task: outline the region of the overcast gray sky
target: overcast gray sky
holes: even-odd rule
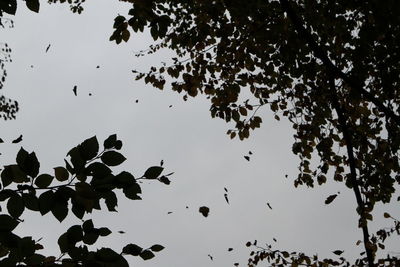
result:
[[[51,173],[53,167],[60,166],[68,150],[85,139],[96,135],[101,142],[112,133],[117,133],[124,144],[122,152],[128,158],[121,168],[140,176],[149,166],[156,165],[163,159],[166,170],[175,172],[170,186],[154,183],[143,184],[143,201],[120,201],[117,214],[98,210],[91,215],[96,226],[108,226],[116,233],[98,242],[119,251],[126,243],[135,243],[145,247],[158,243],[167,247],[152,260],[144,262],[139,258],[130,258],[134,266],[173,266],[180,267],[231,266],[236,262],[246,266],[249,251],[243,245],[249,240],[258,239],[259,244],[272,243],[279,249],[296,250],[323,256],[333,256],[332,250],[345,249],[344,256],[353,257],[362,250],[354,245],[362,234],[356,227],[354,196],[340,184],[329,182],[325,186],[312,189],[293,187],[293,180],[297,174],[297,158],[291,155],[292,131],[288,122],[275,122],[267,109],[259,111],[265,123],[246,141],[230,140],[225,133],[232,126],[218,119],[210,119],[208,100],[201,96],[184,102],[182,96],[167,89],[161,91],[134,80],[131,69],[145,70],[172,55],[168,51],[138,59],[133,52],[146,48],[153,40],[146,34],[133,35],[128,43],[117,45],[107,41],[112,31],[113,18],[118,14],[126,14],[129,8],[128,4],[115,1],[98,0],[86,4],[82,15],[71,14],[67,5],[49,5],[42,3],[40,14],[34,14],[21,4],[14,19],[16,28],[1,30],[1,39],[9,44],[12,49],[13,62],[6,65],[9,75],[2,93],[20,103],[20,110],[15,121],[1,121],[0,137],[7,143],[0,144],[2,166],[12,163],[21,144],[27,151],[35,151],[41,163],[41,173]],[[22,216],[26,221],[17,228],[20,234],[43,237],[49,253],[58,253],[57,238],[68,225],[80,223],[74,216],[61,224],[49,214],[43,217],[27,212]],[[331,205],[325,206],[324,201],[327,196],[339,191],[340,195]],[[197,210],[203,205],[210,207],[210,215],[205,219]],[[398,209],[377,209],[377,216],[382,217],[383,210],[399,215]],[[10,144],[20,133],[25,137],[20,144]],[[224,186],[228,189],[229,205],[224,200]],[[249,163],[243,157],[251,150],[253,154]],[[78,95],[74,96],[72,89],[77,84]],[[126,234],[117,234],[118,230],[125,230]],[[209,260],[208,253],[213,256],[214,261]],[[47,45],[51,44],[49,51],[45,53]],[[273,210],[268,209],[267,202],[272,206]],[[394,252],[397,244],[392,242]]]

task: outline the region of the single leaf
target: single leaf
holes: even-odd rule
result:
[[[383,218],[390,218],[391,216],[389,213],[385,212],[383,216],[385,217]]]
[[[26,6],[32,11],[33,11],[37,13],[39,12],[40,5],[39,0],[26,0]]]
[[[36,178],[34,182],[37,187],[40,188],[47,188],[52,182],[54,178],[54,177],[48,174],[41,174]]]
[[[114,148],[115,144],[117,140],[117,135],[115,134],[110,135],[106,140],[105,138],[104,145],[103,143],[105,149],[109,149]]]
[[[143,177],[145,177],[147,179],[157,179],[158,177],[162,172],[164,168],[159,166],[153,166],[149,168],[148,168],[144,174]]]
[[[94,136],[82,142],[79,146],[80,153],[85,160],[90,160],[97,156],[97,155],[99,148],[99,144],[97,139],[96,136]]]
[[[199,212],[205,217],[207,217],[209,214],[209,208],[205,206],[203,206],[199,208]]]
[[[106,151],[106,152],[102,154],[101,158],[102,162],[109,166],[117,166],[124,162],[126,159],[123,155],[115,151]]]
[[[107,236],[113,232],[108,228],[106,227],[102,227],[100,228],[99,229],[99,235],[102,236]]]
[[[156,244],[152,246],[151,245],[150,250],[152,250],[154,252],[158,252],[164,249],[164,246],[157,244]]]
[[[325,199],[325,204],[327,204],[327,205],[331,203],[337,196],[337,194],[333,194],[333,195],[328,196],[326,200]]]
[[[345,251],[341,250],[337,250],[333,251],[334,254],[339,256]]]
[[[55,174],[55,178],[59,181],[64,181],[68,180],[69,174],[66,168],[62,167],[55,167],[54,170]]]
[[[141,252],[139,256],[144,260],[148,260],[154,257],[155,256],[154,253],[147,249],[145,250],[144,250]]]
[[[9,213],[12,217],[17,218],[21,216],[25,208],[24,202],[22,198],[19,194],[15,194],[8,199],[7,205],[7,209]]]
[[[52,213],[59,222],[61,222],[65,219],[68,214],[68,202],[64,201],[55,201],[51,208],[51,211]]]
[[[48,213],[51,209],[54,203],[54,195],[53,191],[49,190],[40,195],[39,198],[39,210],[42,216]]]
[[[135,244],[129,244],[125,246],[122,251],[123,254],[128,254],[134,256],[139,256],[143,250],[141,247]]]

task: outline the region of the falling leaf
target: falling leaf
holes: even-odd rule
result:
[[[92,93],[87,94],[90,96],[92,96]]]
[[[251,155],[253,154],[252,151],[249,151],[248,154]]]
[[[173,105],[169,105],[169,108],[173,107],[171,106]]]
[[[18,143],[22,141],[23,136],[22,133],[19,137],[12,141],[12,143]]]
[[[46,49],[45,52],[47,53],[49,50],[51,46],[51,44],[49,44]]]
[[[228,248],[228,251],[232,251],[234,249],[232,248]]]
[[[268,202],[267,205],[272,211],[272,208],[270,204]]]
[[[199,212],[205,217],[207,217],[209,214],[209,208],[205,206],[203,206],[199,208]]]
[[[224,186],[224,191],[227,192],[228,192],[227,188],[225,187]]]
[[[0,137],[0,143],[4,143],[4,142]]]
[[[274,240],[272,241],[277,242],[277,239],[275,238],[272,239]]]
[[[210,259],[211,260],[213,261],[213,258],[209,253],[208,256]]]
[[[248,156],[244,156],[244,158],[248,161],[250,161],[250,157]]]
[[[334,254],[339,256],[345,251],[341,250],[337,250],[333,251]]]
[[[166,213],[168,214],[172,214],[174,212],[170,211],[168,212]]]
[[[229,204],[229,201],[227,193],[225,193],[224,196],[225,199],[228,204]]]
[[[327,205],[331,203],[337,196],[337,194],[332,195],[328,196],[326,200],[325,199],[325,204],[327,204]]]
[[[125,234],[125,232],[123,231],[118,231],[119,234]]]
[[[190,207],[186,206],[186,210],[187,209]]]
[[[77,95],[77,88],[76,84],[73,88],[73,92],[76,97]]]
[[[99,66],[98,64],[96,67],[97,69],[101,67]]]
[[[135,103],[138,103],[140,101],[137,99],[136,98]]]

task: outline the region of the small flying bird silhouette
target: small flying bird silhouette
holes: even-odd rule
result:
[[[213,258],[209,253],[208,256],[209,257],[212,262],[213,260]]]
[[[168,214],[172,214],[174,212],[170,211],[168,212],[166,213]]]
[[[272,208],[270,204],[268,202],[267,205],[272,211]]]
[[[160,165],[161,166],[163,166],[164,162],[165,161],[161,160]]]
[[[76,97],[77,95],[77,88],[76,84],[73,88],[73,92]]]
[[[12,141],[12,143],[18,143],[22,141],[23,136],[22,133],[19,137]]]
[[[49,50],[51,46],[51,44],[49,44],[46,49],[45,52],[47,53]]]

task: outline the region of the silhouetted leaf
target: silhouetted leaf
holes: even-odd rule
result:
[[[40,195],[39,198],[39,210],[42,216],[43,215],[44,215],[50,211],[54,203],[54,193],[50,190],[48,190]]]
[[[390,218],[391,216],[389,213],[385,212],[384,211],[384,216],[383,214],[384,218]]]
[[[152,250],[154,252],[158,252],[164,249],[164,246],[157,244],[156,244],[152,246],[151,245],[150,250]]]
[[[96,136],[94,136],[90,138],[81,143],[79,147],[80,151],[80,153],[85,160],[90,160],[97,156],[97,155],[99,148],[99,144],[97,139]]]
[[[54,170],[55,174],[55,178],[59,181],[64,181],[68,180],[69,176],[68,170],[63,167],[55,167]]]
[[[123,188],[123,192],[127,198],[134,200],[135,200],[142,199],[137,195],[141,193],[141,189],[139,185],[136,183],[135,183],[131,185],[131,186]]]
[[[12,141],[12,143],[18,143],[22,141],[23,136],[22,133],[19,137]]]
[[[110,229],[106,227],[102,227],[100,228],[99,229],[99,235],[102,236],[107,236],[111,234],[112,233]]]
[[[76,97],[77,95],[77,88],[76,84],[73,88],[73,92]]]
[[[333,195],[328,196],[326,200],[325,199],[325,204],[330,204],[337,196],[337,194],[333,194]]]
[[[40,188],[45,188],[49,186],[52,182],[54,178],[54,177],[48,174],[41,174],[36,178],[34,182],[37,187]]]
[[[105,138],[104,145],[103,143],[105,149],[109,149],[114,148],[115,144],[117,140],[117,135],[115,134],[110,135],[106,140]]]
[[[209,214],[209,208],[205,206],[203,206],[199,208],[199,212],[205,217],[207,217]]]
[[[154,257],[155,256],[154,253],[147,249],[145,250],[144,250],[141,252],[139,256],[144,260],[148,260]]]
[[[115,151],[106,151],[106,152],[102,154],[101,158],[102,162],[109,166],[117,166],[124,162],[126,159],[123,155]]]
[[[105,199],[105,203],[109,211],[116,211],[115,207],[117,206],[117,202],[118,202],[117,198],[114,192],[113,191],[109,191],[104,197]]]
[[[339,256],[345,251],[341,250],[337,250],[333,251],[334,254]]]
[[[68,214],[68,202],[64,201],[55,201],[51,208],[51,211],[52,213],[58,221],[62,222],[66,217]]]
[[[167,185],[169,185],[171,183],[169,179],[165,176],[163,176],[159,178],[159,181]]]
[[[163,167],[157,166],[153,166],[149,168],[148,168],[144,174],[143,177],[145,177],[147,179],[157,179],[160,174],[162,173],[163,169]]]
[[[20,217],[23,212],[25,208],[23,199],[22,198],[19,194],[15,194],[9,198],[7,204],[7,209],[9,213],[12,217],[16,218]]]
[[[40,5],[39,0],[26,0],[26,6],[32,11],[33,11],[37,13],[39,12]]]
[[[135,244],[128,244],[123,248],[122,253],[127,254],[134,256],[139,256],[143,250],[141,247]]]

